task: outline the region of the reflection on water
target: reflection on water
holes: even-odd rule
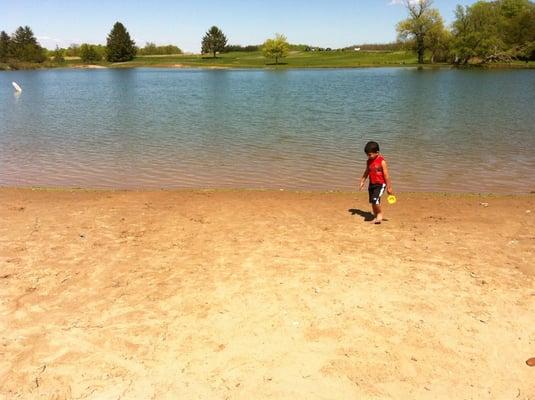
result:
[[[357,69],[273,71],[132,69],[122,70],[59,70],[0,73],[0,185],[27,185],[114,188],[204,188],[211,187],[312,189],[317,190],[354,190],[365,163],[364,145],[370,138],[378,141],[390,163],[396,190],[524,193],[534,190],[535,150],[535,71],[474,71],[401,69]],[[24,93],[13,94],[12,80],[24,86]]]

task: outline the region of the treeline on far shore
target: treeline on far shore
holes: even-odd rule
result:
[[[172,45],[159,46],[151,42],[146,43],[144,47],[136,47],[126,28],[118,21],[113,27],[108,36],[106,45],[85,43],[81,44],[72,44],[68,47],[49,50],[41,47],[29,26],[20,27],[10,36],[4,31],[0,31],[0,69],[23,69],[37,66],[50,67],[66,65],[67,60],[79,60],[83,63],[119,62],[130,61],[136,56],[155,56],[180,55],[184,53],[178,46]],[[280,40],[267,40],[265,44],[249,45],[241,45],[227,44],[227,40],[223,32],[216,27],[212,27],[203,38],[203,54],[211,53],[216,54],[239,52],[263,52],[268,57],[272,57],[276,59],[286,57],[289,51],[304,52],[361,51],[393,51],[406,50],[406,44],[399,42],[376,44],[361,44],[338,49],[326,48],[304,44],[288,44],[284,36],[278,35]],[[269,41],[275,48],[267,49]]]
[[[100,61],[106,59],[106,46],[102,45],[97,45],[85,43],[81,45],[77,44],[72,44],[66,48],[58,48],[55,50],[49,50],[48,53],[49,57],[54,57],[57,52],[61,52],[64,57],[79,57],[85,61]],[[155,55],[176,55],[184,53],[178,46],[172,45],[165,45],[159,46],[151,42],[147,42],[144,47],[140,48],[136,46],[136,55],[144,56]]]
[[[0,31],[0,69],[16,69],[28,67],[34,64],[43,64],[47,62],[49,67],[54,64],[64,64],[67,57],[80,58],[83,63],[106,61],[112,62],[129,61],[135,55],[169,55],[182,54],[182,50],[174,45],[157,46],[156,44],[149,42],[142,48],[136,47],[122,23],[116,22],[108,36],[106,46],[86,43],[80,44],[73,44],[66,48],[56,47],[55,51],[41,47],[29,26],[19,26],[11,36],[4,31]],[[2,63],[6,68],[2,68]]]
[[[356,49],[359,51],[400,51],[407,50],[408,46],[404,43],[399,41],[388,43],[377,43],[359,44],[348,46],[341,48],[324,47],[307,45],[308,44],[289,44],[289,50],[295,51],[314,52],[348,51],[355,51]],[[222,51],[222,53],[237,52],[255,52],[262,51],[263,45],[260,44],[256,45],[234,45],[226,45]]]
[[[305,44],[289,44],[283,34],[276,34],[275,39],[268,39],[261,45],[238,45],[228,44],[226,35],[216,26],[212,26],[201,40],[201,55],[212,55],[212,63],[218,54],[236,52],[263,52],[267,66],[271,58],[277,63],[295,52],[387,52],[410,51],[417,56],[417,64],[442,63],[462,65],[474,64],[481,65],[496,63],[505,64],[517,61],[535,61],[535,2],[531,0],[479,0],[468,6],[458,5],[455,10],[455,19],[451,25],[446,26],[439,10],[433,7],[433,0],[399,0],[407,9],[407,18],[399,22],[396,27],[398,35],[396,42],[383,44],[360,44],[337,49],[318,47]],[[124,26],[120,22],[116,22],[107,37],[106,45],[84,44],[48,50],[41,47],[29,26],[19,27],[11,36],[4,31],[0,31],[0,69],[30,68],[34,65],[52,66],[65,64],[67,58],[80,58],[82,63],[108,62],[112,63],[132,61],[135,56],[179,55],[183,52],[178,46],[172,45],[159,46],[152,42],[146,43],[144,47],[137,47]]]

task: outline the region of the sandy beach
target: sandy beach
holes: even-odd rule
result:
[[[385,206],[387,221],[378,226],[366,222],[368,206],[366,193],[321,193],[265,191],[158,191],[154,192],[0,189],[0,399],[535,399],[535,368],[525,364],[535,353],[535,195],[511,196],[401,193],[395,206]]]

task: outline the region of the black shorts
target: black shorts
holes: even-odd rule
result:
[[[376,205],[380,204],[381,196],[383,195],[386,188],[386,184],[370,184],[368,189],[369,195],[369,203],[372,204],[376,204]]]

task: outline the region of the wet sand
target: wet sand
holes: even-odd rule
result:
[[[396,206],[385,206],[387,221],[378,227],[364,221],[368,208],[365,193],[295,193],[268,191],[159,191],[151,192],[0,189],[0,398],[12,399],[347,399],[351,398],[374,399],[535,399],[535,369],[525,362],[535,355],[535,196],[495,196],[424,194],[400,194]]]

